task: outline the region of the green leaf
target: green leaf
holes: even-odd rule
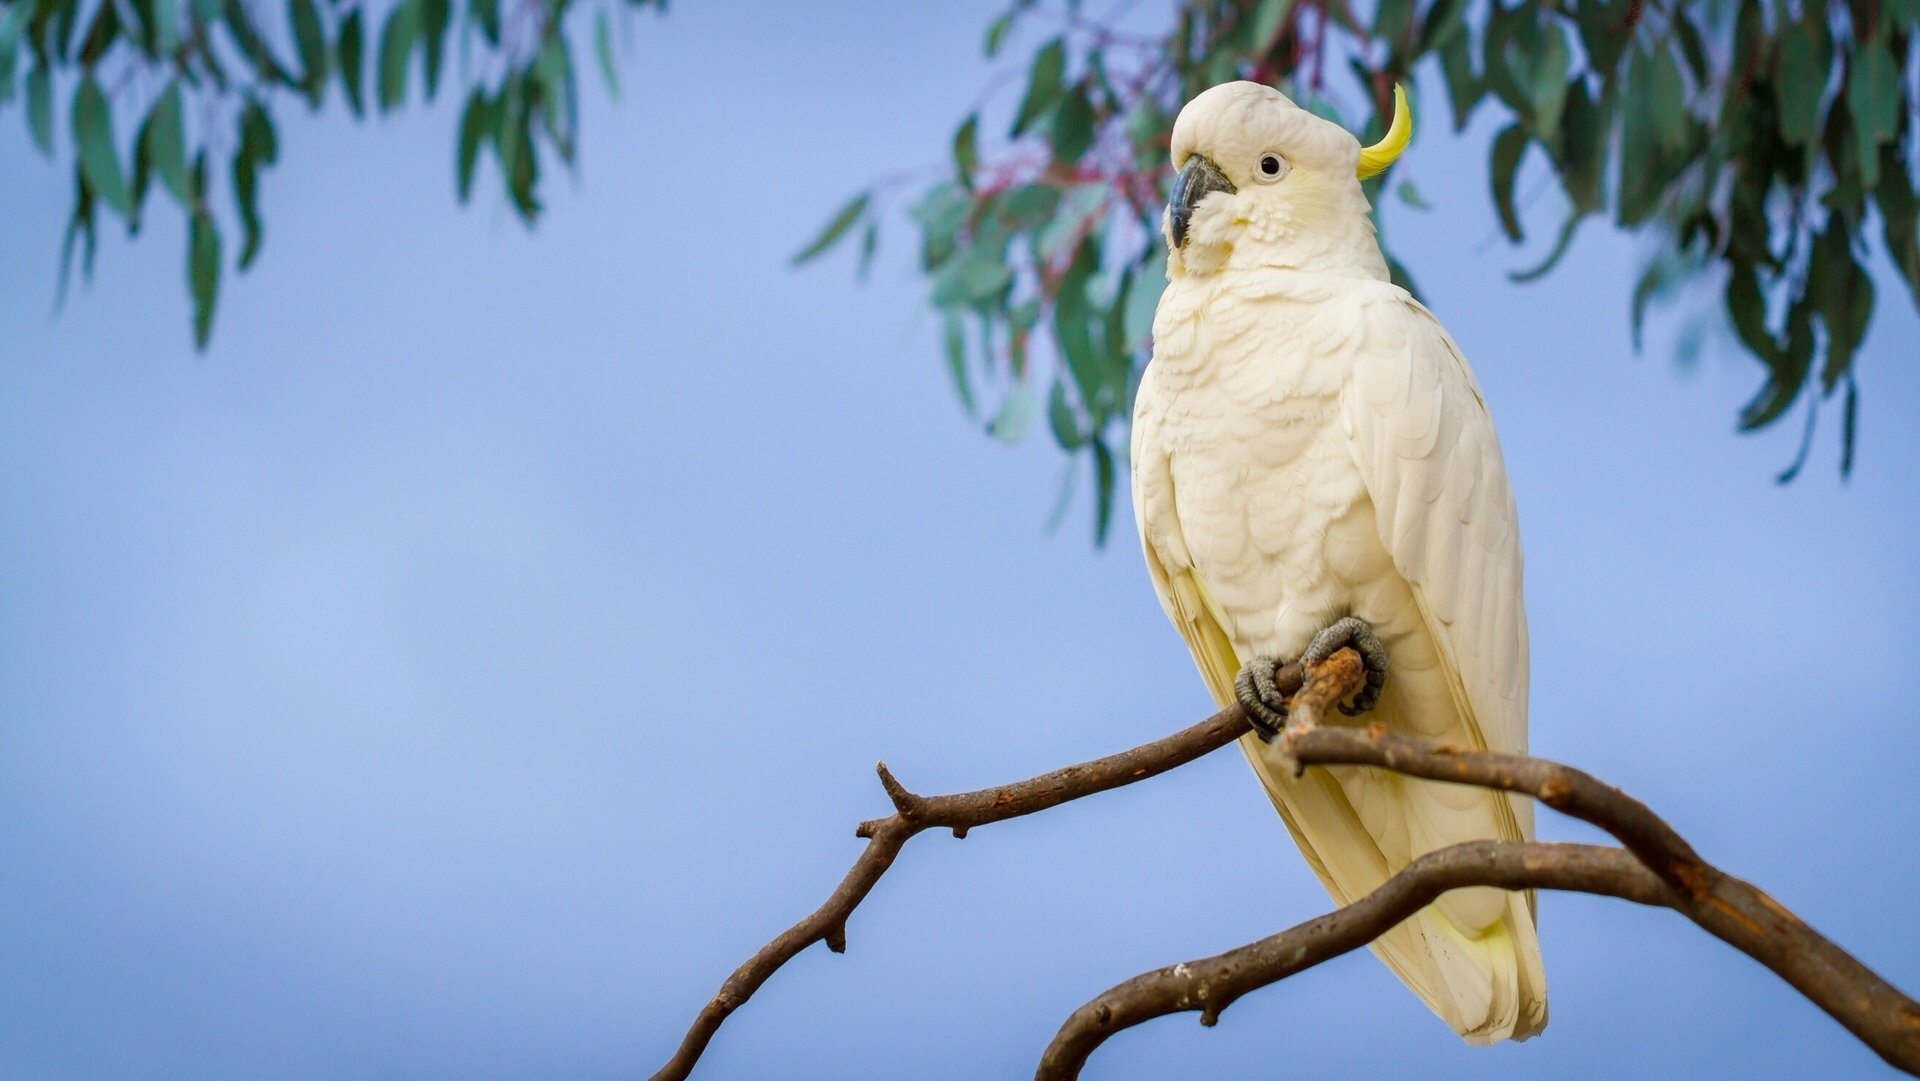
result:
[[[531,89],[533,75],[529,71],[516,78],[510,78],[502,89],[499,106],[495,113],[498,123],[495,138],[500,152],[502,173],[514,208],[523,221],[530,224],[538,217],[541,207],[535,193],[539,167],[532,136]]]
[[[482,88],[476,87],[471,90],[462,114],[457,144],[456,169],[457,192],[459,200],[464,204],[469,199],[476,169],[479,150],[484,140],[495,130],[497,123],[493,103]]]
[[[1649,111],[1655,137],[1661,146],[1670,151],[1684,150],[1688,141],[1685,80],[1670,48],[1661,47],[1635,62],[1648,65],[1643,99],[1635,106]]]
[[[1090,233],[1097,219],[1106,213],[1110,196],[1110,185],[1103,183],[1074,184],[1058,202],[1056,211],[1035,236],[1035,251],[1042,262],[1051,264],[1068,257],[1075,246]]]
[[[1060,97],[1066,57],[1064,37],[1054,37],[1036,53],[1030,69],[1026,92],[1018,109],[1011,133],[1015,137],[1021,135],[1038,119],[1054,106]]]
[[[15,91],[17,62],[20,54],[18,47],[19,31],[27,5],[15,3],[0,12],[0,106],[4,106],[12,97]]]
[[[1810,262],[1806,293],[1827,329],[1826,357],[1821,375],[1822,394],[1830,394],[1850,373],[1852,360],[1869,326],[1875,296],[1871,277],[1852,255],[1850,228],[1839,215],[1831,215],[1826,228],[1816,240]]]
[[[1545,44],[1532,58],[1532,73],[1527,87],[1530,104],[1530,116],[1535,134],[1544,141],[1549,141],[1557,134],[1568,89],[1567,85],[1572,55],[1564,29],[1555,21],[1545,35]]]
[[[621,96],[613,48],[611,23],[606,10],[597,12],[595,23],[595,51],[602,76],[610,95],[617,100]]]
[[[29,129],[34,142],[45,156],[52,156],[52,116],[50,75],[46,63],[37,59],[26,80],[26,111]]]
[[[83,277],[90,279],[93,265],[97,239],[94,214],[95,202],[92,192],[76,163],[75,172],[75,195],[74,210],[63,239],[55,303],[56,310],[62,309],[71,278],[72,258],[75,243],[84,240]]]
[[[193,324],[196,347],[204,349],[210,338],[221,267],[221,248],[219,232],[211,216],[204,210],[198,210],[191,217],[188,260],[188,276],[193,305]]]
[[[1843,414],[1842,455],[1840,470],[1843,480],[1850,476],[1854,460],[1856,444],[1858,404],[1857,383],[1850,374],[1846,381],[1846,391]]]
[[[1151,343],[1153,322],[1159,301],[1166,284],[1166,249],[1160,243],[1151,243],[1149,255],[1128,282],[1123,320],[1124,336],[1123,347],[1128,353],[1145,349]]]
[[[987,424],[987,432],[1001,442],[1012,445],[1021,441],[1030,429],[1039,409],[1037,397],[1031,387],[1024,382],[1014,386],[996,414]]]
[[[1515,179],[1529,139],[1527,132],[1520,124],[1514,123],[1502,130],[1493,142],[1491,168],[1493,195],[1503,231],[1515,243],[1522,242],[1524,236],[1514,198]]]
[[[1517,284],[1526,284],[1545,276],[1555,267],[1569,249],[1583,215],[1577,212],[1569,214],[1563,223],[1555,242],[1548,255],[1536,266],[1528,270],[1509,272],[1509,280]]]
[[[949,376],[967,417],[976,417],[977,409],[966,363],[965,329],[963,319],[958,311],[949,310],[944,313],[943,324],[943,341],[946,364]]]
[[[404,101],[411,54],[419,39],[421,26],[421,0],[401,0],[389,14],[382,31],[378,52],[377,67],[378,73],[377,102],[383,112],[392,110]]]
[[[364,115],[364,29],[361,9],[356,6],[342,19],[337,47],[341,84],[351,110],[356,117]]]
[[[1079,429],[1078,417],[1069,400],[1063,383],[1055,378],[1049,394],[1048,409],[1049,426],[1058,445],[1068,451],[1076,450],[1086,443],[1086,437]]]
[[[424,69],[427,100],[431,101],[436,97],[443,64],[445,41],[450,27],[451,11],[449,0],[421,0],[420,17],[422,43],[424,47]]]
[[[1876,38],[1860,44],[1847,79],[1846,98],[1856,133],[1862,140],[1862,154],[1872,156],[1877,161],[1879,144],[1890,142],[1896,136],[1901,95],[1899,72],[1884,40]]]
[[[943,309],[965,307],[984,311],[996,307],[1011,285],[1011,273],[1006,266],[973,250],[946,264],[935,277],[931,303]]]
[[[1785,342],[1760,355],[1766,358],[1769,366],[1769,382],[1742,412],[1739,422],[1741,431],[1755,430],[1776,421],[1795,401],[1806,381],[1810,368],[1814,342],[1811,320],[1811,304],[1803,297],[1790,306],[1788,313]]]
[[[1624,49],[1632,39],[1625,22],[1632,0],[1577,0],[1577,22],[1584,50],[1587,54],[1594,70],[1610,73],[1615,67]]]
[[[100,58],[112,44],[120,29],[117,4],[112,3],[102,3],[95,10],[95,15],[82,42],[78,58],[83,68],[91,71]]]
[[[327,78],[327,43],[318,11],[313,0],[291,0],[291,15],[295,41],[303,73],[301,83],[311,106],[317,108],[321,103]]]
[[[1056,161],[1069,165],[1077,162],[1093,145],[1095,130],[1095,118],[1092,104],[1083,88],[1076,86],[1065,92],[1059,104],[1053,111],[1048,134]]]
[[[232,163],[234,190],[243,230],[242,250],[238,260],[238,269],[245,270],[258,255],[263,237],[263,229],[257,201],[257,175],[260,168],[277,160],[277,140],[270,117],[256,99],[249,98],[243,108],[239,124],[240,139]]]
[[[169,83],[168,87],[156,100],[150,112],[143,140],[147,156],[161,181],[182,207],[191,208],[192,200],[186,157],[182,96],[177,83]]]
[[[952,156],[958,181],[963,186],[969,189],[973,188],[973,177],[978,165],[978,136],[979,116],[975,113],[969,115],[955,133],[952,146]]]
[[[1427,211],[1433,208],[1422,196],[1412,180],[1402,180],[1395,190],[1397,197],[1406,205],[1416,210]]]
[[[543,91],[546,108],[543,113],[543,124],[558,146],[563,160],[572,160],[577,120],[571,58],[563,38],[556,33],[545,40],[535,66]]]
[[[110,107],[94,76],[90,72],[83,77],[74,99],[72,119],[74,136],[82,172],[90,186],[106,204],[130,221],[133,215],[131,193],[121,167],[112,132]]]
[[[996,57],[1013,25],[1014,12],[1007,12],[997,17],[990,23],[985,38],[983,49],[985,56],[989,59]]]
[[[1603,104],[1594,102],[1588,93],[1584,80],[1577,77],[1570,83],[1555,156],[1564,189],[1577,211],[1584,213],[1602,211],[1606,203],[1607,158],[1611,134],[1611,119]]]
[[[1832,67],[1832,44],[1824,16],[1820,18],[1797,20],[1783,27],[1776,56],[1778,127],[1783,139],[1790,145],[1805,145],[1816,137],[1819,131],[1822,101]]]
[[[153,34],[153,50],[157,57],[172,57],[180,47],[180,34],[182,15],[178,0],[153,0],[153,20],[151,26]]]
[[[227,0],[222,10],[225,25],[237,48],[265,81],[293,85],[290,76],[274,55],[269,45],[253,24],[247,6],[239,0]]]
[[[1455,131],[1464,129],[1475,107],[1484,96],[1487,89],[1485,83],[1474,71],[1470,35],[1461,34],[1451,38],[1440,51],[1440,63],[1447,85]]]
[[[871,203],[871,192],[863,192],[852,198],[837,211],[818,235],[792,257],[791,265],[798,266],[810,261],[829,250],[847,234],[853,225],[865,215]]]
[[[498,46],[500,42],[499,0],[469,0],[469,10],[472,18],[479,28],[485,41],[492,46]]]
[[[1112,520],[1116,483],[1114,459],[1104,441],[1096,435],[1090,443],[1095,465],[1096,516],[1094,537],[1096,546],[1103,546],[1108,536]]]
[[[1881,179],[1876,196],[1883,220],[1885,245],[1891,260],[1907,282],[1916,304],[1920,304],[1920,200],[1917,196],[1903,157],[1895,146],[1890,144],[1881,148],[1882,164]]]

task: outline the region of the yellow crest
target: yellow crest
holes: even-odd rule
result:
[[[1394,113],[1388,130],[1379,142],[1362,150],[1356,172],[1359,179],[1366,180],[1384,171],[1406,150],[1413,132],[1413,123],[1406,93],[1402,85],[1396,84],[1394,88]]]

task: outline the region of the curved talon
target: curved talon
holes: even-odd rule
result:
[[[1340,648],[1351,647],[1361,656],[1366,675],[1364,687],[1355,695],[1352,704],[1341,703],[1339,708],[1346,716],[1357,716],[1370,710],[1378,703],[1386,683],[1388,668],[1388,653],[1368,622],[1349,615],[1326,627],[1315,637],[1301,658],[1307,664],[1321,664]]]
[[[1235,680],[1236,698],[1246,713],[1250,724],[1265,742],[1272,742],[1285,727],[1287,720],[1286,697],[1278,688],[1274,680],[1274,673],[1285,664],[1274,658],[1255,658],[1242,667]]]

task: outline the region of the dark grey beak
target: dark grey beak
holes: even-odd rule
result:
[[[1195,154],[1190,156],[1177,175],[1167,210],[1167,221],[1170,238],[1175,248],[1183,247],[1193,210],[1206,196],[1214,192],[1234,193],[1237,189],[1217,165],[1203,155]]]

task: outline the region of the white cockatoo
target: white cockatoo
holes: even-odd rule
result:
[[[1359,180],[1380,172],[1407,146],[1412,122],[1401,90],[1387,137],[1371,148],[1267,86],[1237,81],[1202,92],[1179,113],[1170,148],[1178,176],[1164,221],[1169,281],[1154,317],[1154,355],[1138,391],[1132,431],[1133,503],[1152,584],[1219,704],[1239,699],[1270,737],[1285,707],[1237,675],[1353,644],[1368,658],[1369,684],[1355,705],[1391,729],[1451,744],[1525,753],[1529,652],[1515,506],[1490,415],[1462,354],[1434,316],[1389,277]],[[1462,841],[1533,838],[1532,806],[1524,797],[1423,781],[1364,767],[1312,768],[1297,777],[1280,746],[1250,733],[1241,744],[1307,861],[1338,904],[1356,901],[1421,854]],[[1471,1044],[1530,1037],[1547,1023],[1546,988],[1530,894],[1477,888],[1450,892],[1373,943],[1373,950],[1428,1006]]]

